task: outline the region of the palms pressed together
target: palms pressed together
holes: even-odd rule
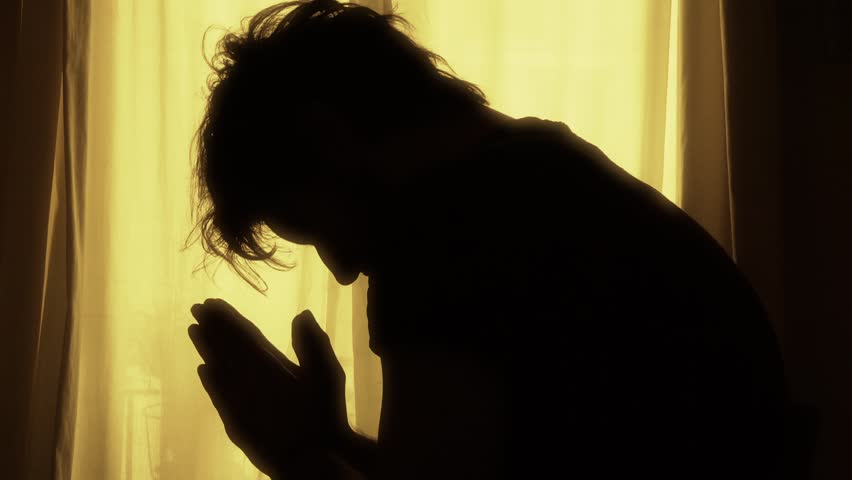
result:
[[[336,455],[337,447],[351,432],[347,419],[344,393],[345,379],[344,372],[333,351],[329,340],[308,309],[294,318],[292,326],[293,346],[300,365],[295,364],[265,338],[258,328],[224,300],[208,299],[202,304],[195,305],[190,309],[197,322],[189,327],[189,336],[205,363],[198,367],[199,376],[223,422],[229,438],[243,450],[257,468],[274,478],[345,478],[353,476],[343,472],[349,468]]]

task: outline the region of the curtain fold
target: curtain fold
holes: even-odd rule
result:
[[[62,113],[64,124],[63,148],[64,156],[61,179],[62,191],[54,193],[63,205],[64,236],[61,240],[64,253],[62,257],[65,268],[64,282],[55,292],[56,304],[63,307],[55,323],[62,324],[62,346],[56,349],[61,356],[61,362],[56,370],[59,372],[54,427],[54,462],[44,462],[52,467],[53,473],[52,477],[58,480],[71,478],[71,465],[73,458],[73,442],[77,411],[78,373],[74,367],[79,357],[77,334],[75,322],[79,315],[79,294],[82,281],[80,266],[83,248],[82,243],[85,222],[86,162],[88,131],[83,127],[87,125],[89,92],[88,77],[91,5],[87,1],[64,0],[64,48]]]
[[[757,0],[746,2],[721,0],[721,7],[725,77],[726,136],[730,181],[732,222],[737,263],[750,280],[762,299],[777,330],[784,337],[783,249],[781,187],[781,170],[778,116],[779,112],[776,19],[775,1],[769,0]]]
[[[725,88],[724,55],[722,40],[722,25],[719,2],[695,1],[680,2],[678,16],[680,53],[677,57],[680,93],[677,97],[680,120],[677,125],[681,171],[681,207],[702,225],[732,257],[735,252],[730,212],[728,168],[729,155],[728,148]]]
[[[0,429],[3,433],[0,461],[8,478],[29,478],[31,469],[47,477],[52,456],[58,368],[61,360],[62,326],[53,322],[64,315],[61,305],[55,304],[57,290],[62,288],[63,264],[62,201],[51,202],[53,186],[61,187],[61,179],[57,178],[64,153],[58,132],[62,132],[61,97],[63,42],[63,19],[62,2],[57,0],[25,1],[3,2],[0,18],[4,39],[0,47],[9,67],[2,75],[2,127],[0,131],[0,159],[2,166],[0,177],[0,269],[0,309],[5,317],[0,324],[0,380],[5,387],[0,407]]]
[[[311,308],[330,335],[346,372],[350,419],[357,428],[375,435],[381,399],[381,376],[378,361],[368,348],[365,277],[348,287],[339,287],[311,248],[291,247],[298,266],[291,272],[260,271],[270,286],[268,298],[257,295],[227,270],[191,275],[200,258],[197,251],[179,251],[188,229],[189,141],[201,113],[205,72],[200,38],[208,25],[238,26],[238,19],[270,4],[266,1],[19,0],[3,6],[3,32],[14,32],[14,42],[2,43],[16,63],[2,90],[11,113],[3,118],[2,263],[3,275],[2,369],[4,384],[15,386],[3,399],[2,431],[11,433],[1,455],[13,478],[258,478],[258,473],[229,442],[194,373],[199,360],[186,336],[190,305],[209,296],[228,299],[290,356],[289,320],[302,309]],[[444,56],[459,75],[482,86],[495,108],[514,116],[534,115],[563,122],[600,147],[625,169],[660,190],[691,214],[740,262],[776,316],[780,314],[780,294],[774,279],[781,250],[764,247],[773,234],[772,186],[763,184],[763,168],[772,169],[772,91],[763,89],[760,75],[771,69],[770,38],[752,42],[747,18],[768,18],[769,9],[732,2],[665,0],[539,0],[538,9],[517,1],[398,0],[398,12],[413,22],[417,39]],[[390,12],[390,0],[361,0],[373,9]],[[746,140],[757,134],[760,146]]]

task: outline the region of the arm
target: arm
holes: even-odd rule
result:
[[[374,479],[378,477],[378,446],[376,441],[349,428],[338,443],[335,453],[335,457],[337,461],[348,466],[349,476],[341,477],[354,480],[359,479]]]

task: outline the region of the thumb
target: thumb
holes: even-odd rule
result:
[[[293,347],[301,367],[309,371],[328,370],[338,363],[329,338],[318,324],[310,311],[305,310],[294,318],[292,325],[292,335]]]

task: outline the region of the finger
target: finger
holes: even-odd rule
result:
[[[233,306],[227,302],[221,299],[206,299],[204,306],[211,314],[211,318],[219,321],[224,325],[228,327],[234,328],[253,337],[265,338],[259,328],[251,321],[243,315]]]
[[[286,408],[288,401],[296,396],[295,384],[288,382],[269,381],[269,377],[247,375],[237,372],[201,364],[198,369],[198,373],[204,387],[224,422],[235,427],[242,432],[247,429],[253,431],[269,422],[269,416],[277,409]]]
[[[223,312],[232,320],[228,326],[236,329],[231,333],[240,335],[247,340],[259,346],[274,357],[285,370],[296,376],[299,368],[299,367],[282,353],[262,332],[255,324],[243,316],[232,306],[226,302],[222,301]]]
[[[238,324],[241,319],[233,319],[235,313],[226,307],[227,303],[220,299],[207,299],[201,304],[194,304],[190,310],[192,314],[201,325],[207,324],[221,326],[232,324]],[[235,315],[239,316],[238,311]]]
[[[205,299],[204,307],[212,313],[215,318],[233,325],[238,325],[256,329],[253,323],[240,313],[237,309],[227,302],[222,299],[214,298]]]
[[[270,363],[263,349],[254,344],[246,342],[235,336],[226,334],[220,330],[205,325],[194,330],[200,348],[199,352],[206,362],[219,369],[246,371],[258,370],[264,363]]]
[[[192,328],[196,337],[199,350],[206,362],[219,369],[223,369],[246,378],[256,378],[266,384],[279,384],[283,382],[293,382],[300,378],[300,369],[270,344],[268,349],[261,345],[241,341],[237,338],[223,335],[214,329],[204,327]]]
[[[244,371],[252,369],[252,365],[254,358],[247,352],[216,335],[216,332],[193,323],[188,329],[189,336],[193,344],[204,362],[218,368],[233,370],[240,370]]]
[[[307,370],[326,369],[339,365],[333,350],[329,337],[318,324],[310,311],[305,310],[294,318],[292,325],[292,338],[294,350],[301,366]]]
[[[228,408],[230,412],[239,412],[241,417],[248,417],[259,406],[271,398],[277,398],[288,395],[293,389],[295,383],[286,381],[282,382],[278,379],[267,375],[257,375],[257,370],[241,371],[206,364],[199,366],[199,377],[204,376],[202,383],[215,402],[223,407]],[[253,410],[247,413],[242,410]]]
[[[227,402],[227,397],[222,393],[228,390],[222,388],[221,381],[213,373],[213,368],[207,364],[202,364],[197,367],[197,372],[203,387],[208,394],[215,408],[219,411],[223,421],[230,418],[228,406],[233,402]]]
[[[262,349],[274,358],[279,365],[293,377],[298,377],[299,367],[287,357],[265,337],[257,326],[238,312],[234,307],[221,299],[209,298],[202,304],[195,304],[190,310],[203,328],[204,336],[209,339],[207,350],[210,355],[221,356],[228,356],[241,355],[257,349]],[[212,351],[218,351],[218,355]]]
[[[204,339],[201,332],[201,327],[197,324],[193,324],[188,327],[188,334],[194,346],[203,360],[208,363],[216,362],[215,354],[210,350],[209,344]]]
[[[252,352],[256,357],[259,347],[253,347],[246,341],[238,336],[232,335],[225,330],[215,327],[208,323],[203,322],[198,324],[191,325],[188,329],[190,337],[199,353],[206,362],[218,366],[229,366],[240,361],[245,358],[251,358]]]
[[[255,343],[268,347],[272,345],[256,325],[241,314],[232,306],[223,300],[219,299],[207,299],[204,304],[195,304],[190,310],[200,324],[211,329],[220,330],[222,336],[235,336],[248,342]]]
[[[195,304],[190,310],[198,322],[198,327],[191,327],[195,332],[196,339],[201,338],[206,340],[208,351],[213,352],[233,354],[255,349],[261,345],[265,348],[270,344],[254,325],[234,310],[230,311],[220,305],[209,302],[202,304]],[[241,320],[228,320],[237,315]]]
[[[238,329],[254,335],[260,332],[253,323],[243,316],[232,306],[223,300],[219,299],[207,298],[203,304],[195,304],[189,309],[200,325],[208,325],[228,329]]]
[[[200,380],[220,418],[225,428],[226,433],[231,440],[237,445],[241,445],[243,437],[242,432],[243,429],[238,422],[239,415],[236,408],[239,402],[233,398],[229,397],[226,392],[238,390],[234,388],[228,388],[224,386],[221,376],[214,373],[215,371],[207,365],[200,365],[197,370]]]
[[[189,309],[193,316],[199,324],[203,324],[207,322],[218,321],[224,316],[221,313],[222,309],[215,303],[210,302],[210,298],[202,304],[195,304]]]

